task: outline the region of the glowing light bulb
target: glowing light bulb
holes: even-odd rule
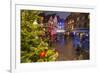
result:
[[[39,24],[37,22],[37,20],[34,20],[33,24],[35,25]]]

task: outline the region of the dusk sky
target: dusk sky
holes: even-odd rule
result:
[[[59,16],[61,18],[66,19],[66,17],[70,15],[70,12],[60,12],[50,11],[46,12],[48,11],[45,12],[46,15],[51,14],[55,14]]]

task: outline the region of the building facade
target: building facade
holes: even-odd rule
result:
[[[71,31],[78,28],[84,28],[82,29],[86,28],[89,29],[89,13],[74,13],[76,12],[72,13],[66,18],[65,23],[65,29],[69,31]]]

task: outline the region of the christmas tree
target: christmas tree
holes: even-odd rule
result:
[[[58,52],[56,51],[55,50],[55,49],[50,47],[48,43],[49,39],[50,38],[46,37],[46,33],[44,33],[48,31],[39,24],[38,23],[38,22],[40,18],[38,15],[42,12],[41,11],[29,10],[21,10],[21,63],[25,63],[36,62],[45,62],[52,61],[56,61],[58,56]]]

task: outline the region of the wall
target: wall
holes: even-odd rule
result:
[[[9,16],[10,12],[10,1],[8,0],[1,0],[0,3],[0,73],[9,73],[10,66],[9,62],[10,64],[10,14]],[[33,0],[36,1],[42,1],[40,2],[45,1],[43,2],[48,1],[48,3],[50,2],[54,2],[56,3],[61,1],[62,2],[72,4],[70,3],[76,4],[80,4],[81,6],[81,4],[96,5],[96,13],[97,17],[96,22],[98,24],[93,24],[96,25],[96,31],[95,29],[96,33],[95,32],[96,36],[95,40],[97,41],[96,44],[96,48],[93,48],[97,50],[97,57],[96,55],[97,59],[96,57],[97,61],[97,66],[95,67],[77,68],[69,68],[65,70],[55,70],[49,71],[47,70],[43,72],[35,72],[38,73],[99,73],[100,71],[100,45],[99,47],[100,43],[99,45],[100,41],[99,43],[100,39],[100,31],[99,33],[100,29],[100,21],[99,23],[100,19],[99,21],[100,17],[100,9],[99,11],[100,7],[100,3],[99,5],[100,2],[97,2],[100,0]]]

